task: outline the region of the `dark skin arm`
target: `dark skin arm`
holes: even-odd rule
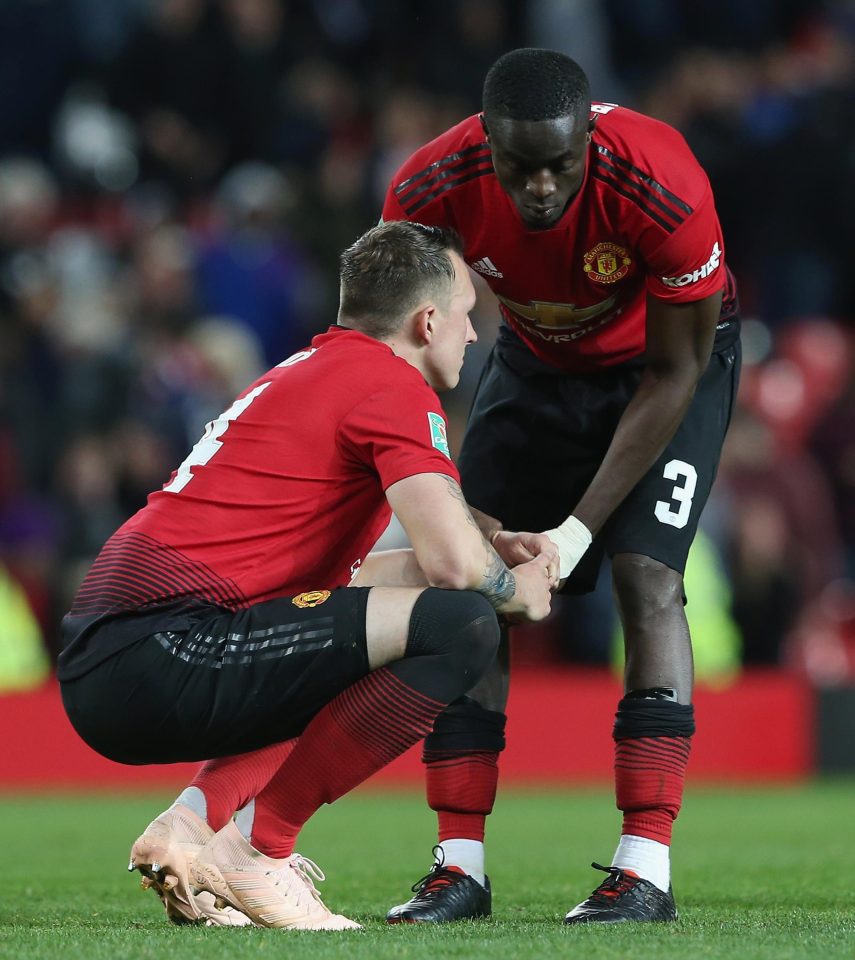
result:
[[[648,296],[646,328],[646,366],[635,394],[624,412],[603,462],[572,514],[595,534],[659,456],[676,431],[694,394],[697,384],[709,361],[723,294],[719,292],[704,299],[689,303],[670,303]]]
[[[655,461],[676,431],[694,394],[695,388],[709,361],[720,311],[722,292],[690,303],[674,304],[648,297],[646,328],[646,366],[635,394],[624,412],[603,462],[587,490],[572,512],[594,535]],[[503,527],[498,520],[474,509],[474,519],[488,540]]]
[[[483,535],[489,542],[493,543],[493,537],[504,528],[501,522],[487,514],[470,506],[469,508],[471,513]]]

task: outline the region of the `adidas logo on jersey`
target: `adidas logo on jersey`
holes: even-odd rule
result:
[[[498,270],[489,257],[485,257],[471,264],[472,269],[484,275],[499,278],[503,278],[503,273]]]

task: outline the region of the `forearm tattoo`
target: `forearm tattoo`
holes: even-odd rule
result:
[[[516,591],[516,584],[514,575],[492,547],[485,541],[488,552],[488,559],[485,574],[481,582],[476,588],[488,601],[494,609],[499,609],[504,603],[512,598]]]
[[[471,513],[468,505],[458,484],[449,477],[445,477],[452,496],[460,502],[463,507],[467,522],[481,535],[487,554],[487,564],[484,576],[475,590],[483,595],[496,610],[513,597],[516,591],[515,577],[495,550],[484,537],[480,528]]]
[[[450,477],[444,475],[443,478],[447,483],[450,492],[453,498],[457,500],[463,508],[468,524],[480,532],[480,529],[473,516],[463,494],[459,484]]]

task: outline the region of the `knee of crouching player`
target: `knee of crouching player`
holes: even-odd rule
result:
[[[482,595],[473,591],[463,591],[427,588],[418,599],[411,614],[405,657],[435,657],[444,679],[443,685],[445,697],[450,700],[462,695],[481,678],[494,659],[500,642],[500,629],[495,611]],[[452,686],[460,692],[451,690]]]

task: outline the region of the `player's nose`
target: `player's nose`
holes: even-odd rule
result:
[[[545,200],[555,193],[557,186],[554,177],[549,170],[541,170],[530,175],[527,181],[526,188],[527,192],[534,198],[538,200]]]

